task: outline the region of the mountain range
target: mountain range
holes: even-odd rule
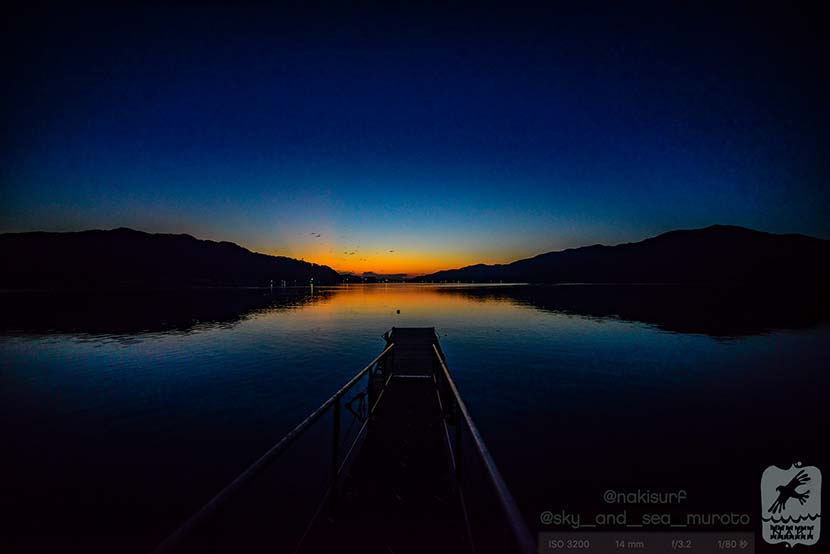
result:
[[[350,275],[340,275],[332,268],[286,257],[255,253],[233,243],[197,239],[187,234],[152,234],[125,228],[98,230],[63,233],[37,232],[0,234],[0,289],[123,288],[169,288],[203,286],[268,286],[271,282],[306,285],[313,279],[315,284],[330,285],[349,280]],[[487,265],[483,264],[442,271],[416,278],[415,282],[642,283],[686,283],[753,284],[781,282],[825,285],[830,279],[830,241],[796,234],[773,234],[735,226],[715,225],[701,229],[672,231],[642,241],[611,246],[595,245],[547,253],[506,264]]]
[[[547,253],[506,264],[487,265],[481,264],[438,272],[417,278],[417,282],[500,282],[561,283],[732,283],[736,284],[781,282],[830,283],[830,241],[797,234],[773,234],[736,226],[714,225],[701,229],[672,231],[642,241],[611,246],[595,245]]]
[[[289,284],[308,284],[312,278],[316,284],[335,284],[340,282],[339,274],[329,267],[285,257],[254,253],[234,243],[200,240],[186,234],[152,234],[125,228],[62,233],[38,232],[0,234],[0,261],[4,270],[0,273],[0,289],[119,288],[166,288],[204,286],[270,286],[271,279],[277,287],[283,279]]]

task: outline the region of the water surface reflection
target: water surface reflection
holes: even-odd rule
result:
[[[3,452],[4,474],[15,476],[0,482],[0,511],[8,515],[0,549],[11,552],[60,550],[143,552],[267,449],[382,349],[381,334],[392,326],[435,326],[461,393],[529,521],[536,521],[541,510],[567,508],[597,511],[603,489],[650,487],[688,489],[690,509],[711,512],[756,510],[757,476],[768,464],[802,460],[827,465],[817,441],[824,414],[830,332],[822,302],[806,303],[801,291],[771,298],[769,292],[646,287],[582,286],[542,287],[511,286],[355,285],[328,289],[239,290],[91,295],[0,295],[0,432],[14,448]]]
[[[3,307],[0,317],[0,333],[131,334],[184,331],[198,327],[231,325],[260,314],[312,307],[318,316],[371,314],[400,315],[409,322],[420,321],[429,326],[447,316],[463,316],[462,306],[472,301],[497,306],[525,306],[554,313],[624,320],[649,324],[669,332],[705,334],[720,337],[755,335],[777,329],[802,329],[821,324],[830,318],[830,299],[826,291],[788,287],[773,291],[766,288],[697,286],[693,285],[569,285],[547,286],[513,285],[351,285],[338,287],[257,289],[212,289],[176,291],[9,293],[0,295]],[[510,310],[502,310],[501,317],[514,317]]]

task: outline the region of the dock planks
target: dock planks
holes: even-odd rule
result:
[[[435,384],[432,378],[433,346],[437,340],[434,328],[393,328],[387,339],[396,344],[387,365],[391,378],[357,458],[342,479],[334,508],[326,518],[320,518],[309,534],[302,552],[316,551],[381,553],[468,552],[465,528],[454,487]]]

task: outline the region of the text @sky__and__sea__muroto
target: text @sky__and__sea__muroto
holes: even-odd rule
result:
[[[547,510],[540,514],[540,524],[552,529],[539,534],[539,553],[564,552],[616,553],[629,551],[642,552],[671,552],[710,553],[737,552],[745,554],[754,552],[754,533],[750,527],[751,519],[748,514],[731,512],[719,513],[693,513],[677,514],[677,507],[687,499],[686,490],[668,491],[637,490],[622,492],[606,489],[602,500],[608,505],[614,505],[615,509],[592,514],[585,514],[564,509],[555,512]],[[674,505],[673,514],[658,508],[662,505]]]

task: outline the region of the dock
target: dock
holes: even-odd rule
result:
[[[326,553],[403,554],[429,552],[438,553],[535,552],[536,547],[525,522],[467,410],[450,375],[434,328],[393,328],[383,335],[386,344],[381,354],[164,541],[154,552],[222,552],[266,543],[274,534],[274,519],[267,516],[267,506],[251,507],[229,527],[228,505],[242,504],[240,490],[254,488],[259,475],[267,471],[308,430],[328,419],[322,416],[331,412],[330,467],[325,491],[304,525],[288,525],[279,535],[283,552],[288,536],[289,553]],[[258,520],[258,532],[251,532],[252,521]]]
[[[303,552],[328,552],[338,541],[335,537],[351,536],[350,545],[356,552],[375,553],[420,553],[434,551],[437,544],[449,552],[470,552],[463,514],[455,488],[443,424],[443,415],[432,370],[436,340],[434,329],[402,328],[392,330],[387,336],[387,341],[396,345],[386,364],[384,397],[368,429],[364,444],[341,484],[333,516],[322,518],[309,534]],[[355,534],[353,529],[364,529],[368,532]]]

